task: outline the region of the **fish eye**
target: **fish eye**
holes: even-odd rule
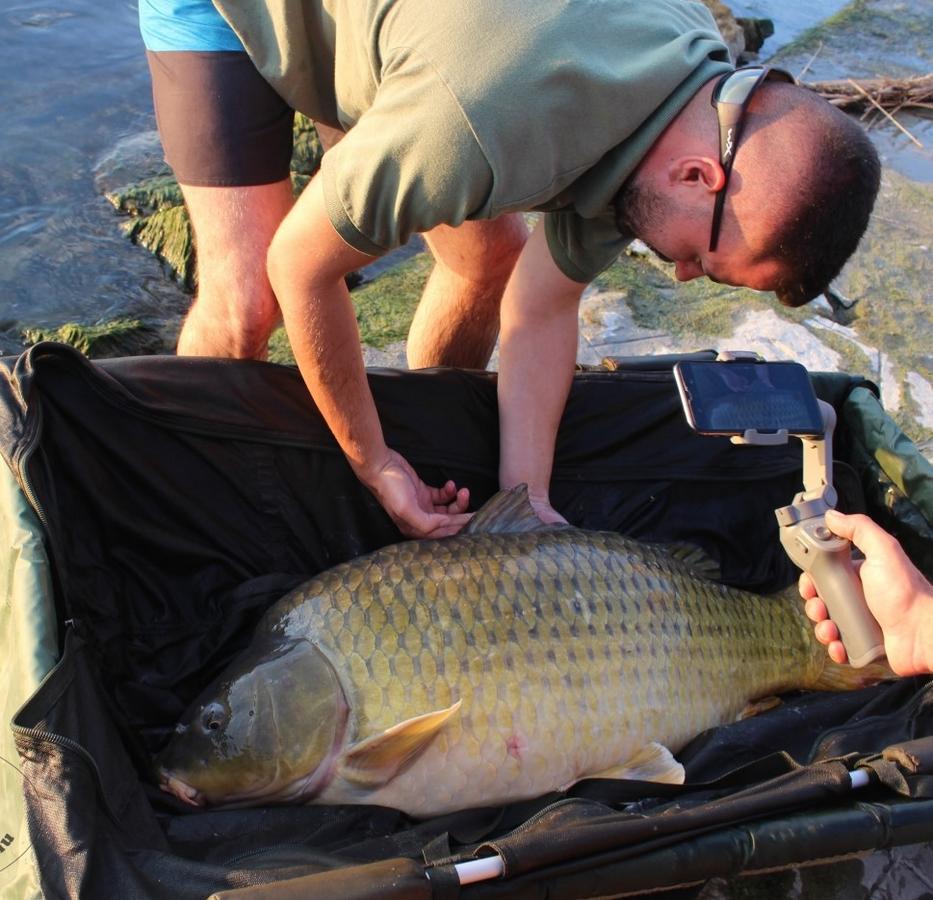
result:
[[[225,725],[227,717],[225,708],[220,704],[215,702],[209,704],[203,709],[201,717],[201,723],[202,727],[205,732],[212,732],[217,731]]]

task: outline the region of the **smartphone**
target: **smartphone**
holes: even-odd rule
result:
[[[743,435],[748,429],[764,433],[775,433],[785,429],[788,434],[811,437],[823,436],[824,430],[822,415],[807,370],[800,364],[793,362],[711,361],[680,361],[674,365],[674,375],[688,423],[697,433],[714,435]]]

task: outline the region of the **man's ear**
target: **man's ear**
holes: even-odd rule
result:
[[[724,187],[726,179],[724,171],[718,160],[707,156],[687,155],[672,159],[668,167],[668,179],[671,186],[692,187],[697,187],[715,194]]]

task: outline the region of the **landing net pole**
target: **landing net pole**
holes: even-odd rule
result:
[[[502,877],[504,873],[504,865],[502,859],[497,855],[457,864],[454,867],[457,873],[461,886]],[[849,776],[852,789],[856,790],[866,787],[870,782],[870,773],[864,769],[856,769],[849,772]]]

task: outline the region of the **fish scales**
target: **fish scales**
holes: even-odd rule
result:
[[[704,579],[663,551],[614,534],[565,528],[502,533],[477,533],[391,546],[323,573],[269,609],[253,641],[279,647],[311,643],[324,656],[348,708],[345,727],[327,753],[328,774],[309,797],[288,786],[270,787],[266,799],[301,798],[330,803],[365,802],[396,807],[418,815],[536,796],[593,774],[612,773],[655,741],[675,752],[702,730],[735,719],[752,698],[816,684],[827,663],[797,603],[745,593]],[[392,771],[396,732],[403,723],[443,710],[444,722]],[[172,763],[171,745],[163,768],[192,791],[196,773]],[[281,702],[277,721],[306,714],[302,700]],[[315,729],[313,720],[293,727]]]
[[[444,708],[461,699],[462,713],[425,753],[436,757],[451,796],[470,789],[497,800],[517,794],[528,796],[570,783],[581,775],[609,768],[627,757],[619,739],[629,742],[632,754],[656,735],[674,749],[704,728],[735,717],[753,694],[785,689],[792,666],[798,679],[812,656],[801,623],[784,615],[784,641],[793,659],[773,658],[771,672],[761,672],[756,645],[774,642],[775,615],[724,587],[706,583],[698,593],[696,578],[668,559],[614,535],[594,534],[586,541],[564,531],[517,535],[483,535],[422,546],[423,565],[401,559],[393,547],[372,556],[363,585],[379,585],[370,595],[341,592],[322,610],[328,592],[313,585],[294,597],[292,609],[282,610],[281,626],[285,635],[354,635],[350,664],[360,734],[379,733],[421,711]],[[403,796],[437,791],[410,769],[371,799],[404,806]],[[634,679],[644,689],[637,722],[625,717],[626,684]],[[554,765],[552,748],[572,746],[577,731],[582,731],[581,750]],[[696,652],[683,652],[689,617],[695,619]],[[416,656],[400,639],[409,625],[418,635]],[[479,580],[465,561],[482,559],[488,578]],[[569,602],[559,572],[574,571]],[[412,693],[416,667],[429,675]],[[485,771],[475,772],[476,756],[486,761]],[[336,789],[329,799],[345,800]]]

